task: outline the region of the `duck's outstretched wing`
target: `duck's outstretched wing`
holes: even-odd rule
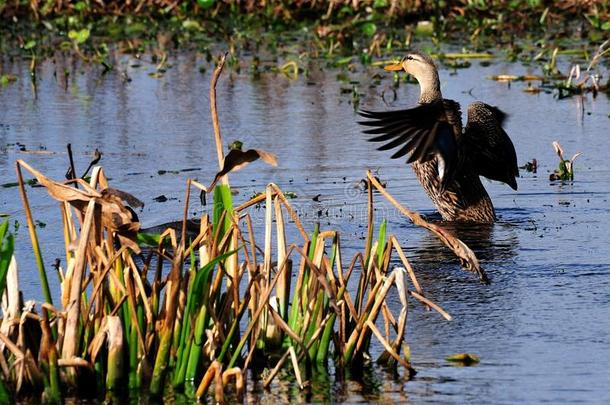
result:
[[[359,122],[359,124],[374,128],[363,131],[365,134],[378,135],[368,140],[372,142],[387,142],[377,150],[387,150],[400,147],[392,156],[393,159],[402,157],[410,152],[409,162],[429,160],[431,149],[440,125],[438,117],[442,112],[442,103],[424,104],[410,109],[379,112],[362,110],[358,113],[368,120]]]
[[[468,160],[477,173],[490,179],[503,182],[509,185],[512,189],[517,190],[516,177],[519,176],[515,149],[511,140],[502,127],[503,122],[506,116],[502,111],[497,108],[481,102],[473,102],[468,109],[468,119],[460,145],[463,156]]]
[[[439,175],[443,184],[447,183],[457,161],[457,145],[453,129],[446,116],[444,103],[440,101],[435,103],[423,104],[410,109],[381,112],[375,112],[362,110],[358,113],[368,120],[359,122],[359,124],[373,128],[364,131],[365,134],[376,135],[368,141],[373,142],[386,142],[377,150],[387,150],[395,148],[399,148],[390,158],[399,158],[409,154],[408,163],[429,161],[435,155],[440,158],[439,165]]]

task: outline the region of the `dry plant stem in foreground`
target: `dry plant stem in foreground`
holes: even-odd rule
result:
[[[489,279],[486,273],[480,266],[477,258],[473,251],[463,242],[454,236],[448,231],[438,225],[427,222],[418,213],[411,211],[402,205],[392,196],[384,188],[375,178],[369,170],[367,174],[369,180],[380,193],[402,213],[406,216],[416,225],[420,226],[429,230],[439,237],[442,242],[453,251],[460,260],[462,264],[467,270],[475,272],[479,275],[480,280],[485,283],[489,283]]]

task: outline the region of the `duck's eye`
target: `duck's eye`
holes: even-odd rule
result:
[[[413,56],[409,55],[405,57],[407,58],[405,59],[410,60],[414,60]]]

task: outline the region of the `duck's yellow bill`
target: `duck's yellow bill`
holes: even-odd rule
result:
[[[402,64],[398,63],[392,63],[394,64],[387,65],[383,68],[387,71],[399,71],[403,70]]]

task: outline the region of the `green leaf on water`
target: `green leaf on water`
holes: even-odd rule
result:
[[[610,21],[608,21],[604,22],[601,26],[601,29],[605,31],[610,30]]]
[[[74,4],[74,9],[80,12],[86,11],[88,7],[87,3],[83,1],[80,1]]]
[[[193,20],[184,20],[182,24],[183,29],[190,31],[201,31],[202,29],[201,25],[197,21]]]
[[[130,24],[125,28],[125,34],[129,36],[138,34],[145,33],[148,29],[147,25],[141,22],[134,22]]]
[[[88,39],[90,35],[90,31],[88,28],[84,28],[78,31],[74,30],[70,30],[68,34],[68,37],[77,44],[81,44],[85,43]]]
[[[480,358],[477,355],[469,353],[457,353],[459,354],[455,354],[447,356],[446,359],[447,361],[455,363],[459,363],[460,365],[464,365],[466,366],[478,363],[480,362]]]
[[[377,29],[377,27],[375,23],[371,22],[367,22],[363,24],[361,28],[363,33],[367,36],[371,37],[376,33]]]
[[[339,67],[342,66],[347,65],[351,63],[353,58],[352,56],[348,56],[339,59],[335,61],[335,66]]]
[[[434,32],[434,24],[430,21],[419,21],[416,26],[415,30],[415,34],[419,36],[431,36]]]
[[[17,78],[15,75],[5,74],[0,76],[0,86],[4,87],[5,86],[12,82],[13,82],[17,80]]]
[[[33,40],[30,40],[24,44],[23,49],[28,50],[33,49],[36,45],[36,41],[32,39]]]
[[[197,0],[197,3],[201,8],[206,9],[207,9],[213,6],[215,2],[215,0]]]
[[[243,142],[239,140],[235,140],[228,145],[228,149],[231,150],[242,150],[243,144]]]

